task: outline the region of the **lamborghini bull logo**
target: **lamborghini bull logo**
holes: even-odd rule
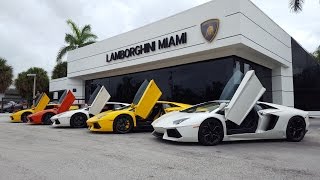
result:
[[[216,37],[219,27],[219,20],[217,19],[211,19],[206,21],[201,24],[201,31],[203,36],[207,41],[212,42],[215,37]]]

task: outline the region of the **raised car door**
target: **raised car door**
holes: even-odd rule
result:
[[[69,90],[67,94],[65,96],[62,102],[59,107],[57,112],[58,114],[69,110],[69,109],[73,103],[75,99],[75,97],[71,91]]]
[[[264,93],[266,89],[264,88],[259,80],[256,76],[254,70],[251,70],[246,73],[239,86],[233,96],[228,105],[225,109],[225,115],[226,119],[232,121],[237,124],[240,125],[251,110]]]
[[[155,105],[159,98],[161,97],[162,93],[154,81],[154,80],[149,81],[145,80],[140,87],[135,96],[132,104],[135,109],[136,116],[137,115],[141,117],[141,118],[146,119]]]
[[[92,103],[89,109],[89,114],[95,115],[101,112],[104,107],[106,103],[111,97],[110,95],[104,86],[101,86],[101,87],[95,98]]]
[[[50,102],[50,98],[45,94],[47,93],[43,93],[40,97],[39,101],[37,102],[35,107],[34,111],[37,112],[44,110],[49,102]]]

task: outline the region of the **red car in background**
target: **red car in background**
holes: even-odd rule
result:
[[[32,114],[27,117],[30,123],[37,124],[41,124],[50,125],[52,124],[52,120],[51,122],[50,118],[55,115],[69,110],[70,109],[78,109],[78,106],[71,107],[75,99],[75,97],[71,91],[69,90],[62,102],[59,106],[58,108],[48,109]]]

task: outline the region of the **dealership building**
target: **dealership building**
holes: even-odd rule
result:
[[[219,98],[224,87],[235,71],[246,72],[253,69],[265,88],[266,91],[261,100],[312,111],[320,111],[320,84],[319,80],[320,74],[319,64],[287,33],[249,0],[214,0],[204,4],[142,27],[69,52],[67,57],[68,67],[67,77],[50,81],[50,92],[58,93],[65,89],[72,89],[77,99],[88,99],[93,90],[99,85],[104,85],[112,96],[110,101],[132,102],[134,96],[141,83],[146,79],[154,79],[163,93],[160,99],[194,104],[206,101],[215,100]]]

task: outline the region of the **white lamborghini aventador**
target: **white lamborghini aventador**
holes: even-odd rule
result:
[[[123,108],[129,106],[130,104],[115,102],[106,102],[110,99],[110,95],[103,85],[96,88],[96,89],[91,96],[89,100],[89,104],[91,104],[90,106],[76,110],[64,112],[65,113],[58,114],[50,118],[53,123],[52,126],[70,126],[76,128],[88,127],[87,126],[86,120],[93,116],[104,111],[114,110]]]
[[[304,137],[307,131],[309,124],[309,117],[307,112],[293,108],[275,104],[262,102],[258,102],[265,90],[253,70],[247,72],[243,79],[239,72],[235,73],[236,76],[232,77],[227,84],[222,96],[229,94],[233,94],[231,100],[225,100],[213,101],[199,104],[187,109],[178,112],[174,112],[163,115],[152,123],[154,130],[153,135],[167,140],[185,142],[199,142],[204,145],[215,145],[223,141],[245,140],[268,139],[286,139],[289,141],[301,141]],[[237,89],[234,93],[229,89]],[[233,88],[237,86],[239,88]]]

